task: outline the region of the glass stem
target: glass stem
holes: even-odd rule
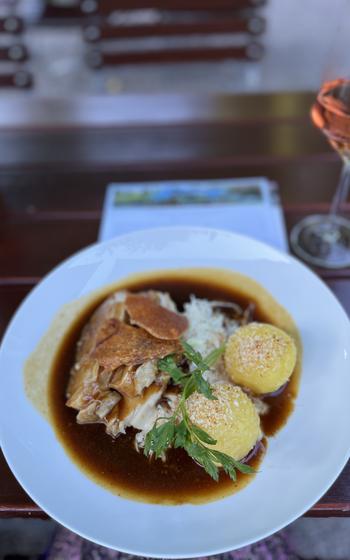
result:
[[[337,216],[339,214],[341,206],[347,199],[350,185],[350,160],[346,159],[344,161],[339,182],[336,192],[332,200],[329,214],[330,218]]]

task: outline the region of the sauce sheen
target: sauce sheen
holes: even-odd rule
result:
[[[214,481],[181,449],[170,449],[167,455],[167,461],[151,460],[135,450],[134,443],[135,431],[131,430],[114,440],[105,433],[104,425],[94,424],[79,425],[76,421],[77,412],[65,405],[66,398],[65,393],[71,368],[74,362],[76,346],[82,329],[94,310],[106,296],[96,301],[78,318],[63,340],[52,369],[49,382],[49,401],[50,413],[57,436],[73,459],[87,475],[113,492],[134,499],[154,503],[173,504],[206,502],[232,494],[250,482],[252,475],[237,474],[237,480],[234,484],[225,473],[221,472],[219,482]],[[239,304],[244,308],[252,301],[232,288],[210,282],[184,278],[155,277],[150,280],[142,280],[128,284],[127,288],[134,292],[152,289],[169,292],[181,311],[184,302],[188,301],[191,294],[212,300],[231,301]],[[296,370],[282,393],[275,397],[266,397],[265,401],[270,407],[269,413],[261,417],[262,428],[266,436],[272,436],[284,425],[293,408],[293,402],[296,395],[299,375]],[[258,469],[267,445],[267,439],[264,438],[253,457],[248,461],[251,466]],[[254,301],[255,306],[254,321],[273,323],[273,318],[261,312],[258,301]]]

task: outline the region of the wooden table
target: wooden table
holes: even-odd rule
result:
[[[15,308],[43,275],[64,258],[96,240],[105,188],[110,181],[125,181],[165,179],[255,176],[265,176],[279,183],[288,230],[306,214],[326,211],[340,172],[340,162],[320,133],[311,127],[308,112],[314,96],[310,93],[254,96],[181,97],[177,96],[140,97],[126,96],[102,101],[98,99],[67,101],[0,101],[0,338]],[[45,516],[18,485],[1,454],[0,461],[0,515],[5,516]],[[350,463],[332,487],[307,514],[314,516],[350,516]],[[317,271],[350,313],[350,269],[337,271]]]

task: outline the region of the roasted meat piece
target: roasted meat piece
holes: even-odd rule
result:
[[[113,334],[96,346],[95,350],[91,354],[93,358],[97,360],[102,367],[114,370],[122,365],[139,365],[151,359],[160,358],[181,350],[180,343],[176,340],[161,340],[156,338],[143,329],[128,325],[116,320],[116,328]]]
[[[149,387],[156,379],[157,369],[156,360],[150,360],[139,366],[122,366],[114,371],[109,382],[109,387],[116,390],[124,396],[126,397],[133,398],[141,394],[145,388]]]
[[[130,426],[140,430],[149,429],[157,417],[157,404],[165,391],[168,380],[164,374],[158,372],[157,359],[179,351],[181,347],[179,341],[173,338],[176,329],[180,332],[188,322],[170,308],[177,309],[168,294],[152,291],[149,298],[145,292],[140,296],[128,294],[124,292],[117,292],[108,298],[97,308],[84,328],[77,346],[76,361],[72,369],[67,389],[67,405],[78,411],[77,423],[103,423],[108,433],[114,437]],[[135,301],[146,309],[146,314],[154,313],[153,318],[149,317],[147,324],[153,324],[157,335],[162,330],[168,336],[158,337],[149,332],[140,324],[136,326],[128,324],[132,316],[132,311]],[[127,312],[126,299],[130,296],[131,307]],[[161,306],[159,301],[164,301],[168,309]],[[166,314],[164,321],[159,318],[162,313]],[[137,309],[136,316],[140,311],[140,305]],[[167,339],[171,330],[171,337]]]
[[[185,332],[188,327],[188,320],[183,316],[175,312],[165,308],[151,298],[145,295],[133,294],[127,294],[125,302],[125,306],[129,316],[131,324],[141,327],[156,338],[167,340],[173,340],[177,339]]]
[[[83,358],[87,357],[95,347],[114,332],[115,328],[114,320],[123,321],[125,317],[125,302],[126,292],[116,292],[105,300],[92,315],[89,321],[84,328],[80,339],[77,346],[77,352],[76,359],[78,363]]]

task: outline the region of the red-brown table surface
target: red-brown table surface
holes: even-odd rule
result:
[[[169,96],[147,97],[123,96],[105,101],[97,99],[83,100],[0,100],[0,338],[13,312],[23,298],[44,274],[64,258],[96,240],[105,188],[109,182],[146,180],[255,176],[265,176],[278,182],[288,230],[305,215],[317,212],[326,212],[339,175],[340,162],[320,133],[310,125],[309,109],[313,99],[313,93],[296,93],[246,96]],[[0,516],[45,516],[42,511],[19,486],[0,453]],[[350,463],[331,488],[307,514],[314,516],[350,516]],[[337,271],[316,271],[325,281],[349,314],[350,310],[350,268]],[[344,205],[344,213],[349,212],[350,206]]]

